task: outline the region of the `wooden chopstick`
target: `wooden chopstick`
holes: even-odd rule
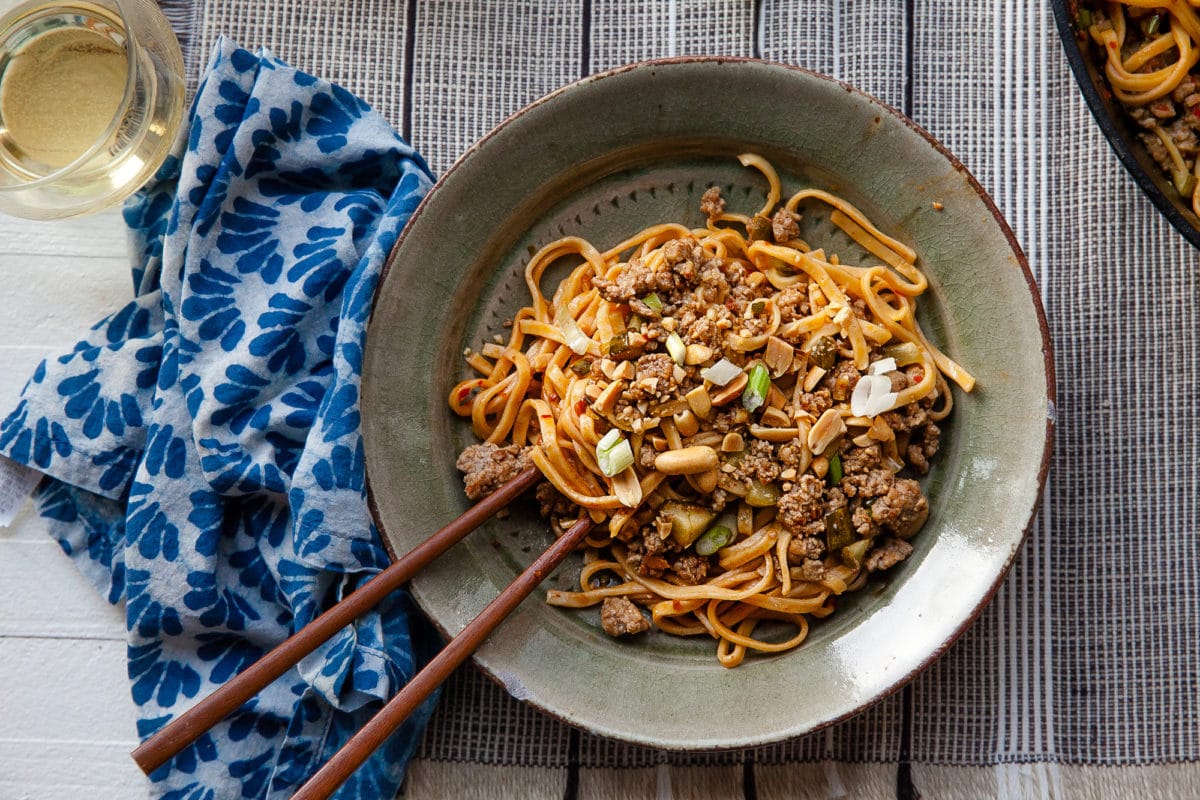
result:
[[[384,742],[452,671],[470,656],[496,627],[504,620],[585,537],[595,524],[586,514],[551,546],[473,620],[421,671],[293,795],[292,800],[325,800]]]
[[[537,482],[541,476],[536,467],[529,467],[430,537],[347,597],[315,619],[234,678],[157,732],[132,752],[131,756],[144,773],[150,774],[329,639],[333,634],[376,605],[386,596],[404,584],[421,569]]]

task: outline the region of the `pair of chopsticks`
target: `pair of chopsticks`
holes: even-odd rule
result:
[[[536,483],[541,476],[536,467],[529,467],[402,557],[356,591],[302,628],[265,656],[149,738],[131,754],[145,774],[153,772],[343,628],[408,581],[414,574]],[[579,545],[595,523],[586,514],[524,571],[324,765],[295,794],[292,800],[322,800],[329,797],[446,678],[475,651],[498,625]]]

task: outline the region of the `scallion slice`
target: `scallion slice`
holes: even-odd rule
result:
[[[671,332],[666,341],[666,347],[671,357],[676,364],[681,366],[685,363],[686,351],[686,345],[678,333]]]
[[[657,293],[652,293],[643,298],[642,297],[642,302],[656,313],[662,314],[663,309],[663,304]]]
[[[829,467],[827,475],[830,485],[837,486],[843,478],[843,467],[840,454],[836,453],[829,459]]]
[[[770,377],[767,368],[761,363],[756,363],[750,370],[748,380],[742,396],[742,405],[748,411],[753,412],[764,404],[770,388]]]
[[[697,555],[710,556],[733,541],[734,536],[729,527],[722,525],[718,525],[711,528],[695,541],[694,549]]]
[[[613,428],[603,437],[597,445],[596,452],[597,462],[604,475],[612,477],[622,472],[634,463],[634,457],[628,440],[622,438],[619,429]]]
[[[743,370],[725,358],[722,358],[711,366],[701,370],[701,377],[719,386],[725,386],[737,377]]]
[[[891,372],[896,371],[898,367],[895,357],[885,357],[869,364],[868,370],[868,374],[873,375],[882,375]]]
[[[567,315],[559,326],[564,336],[565,343],[572,351],[578,355],[582,355],[587,352],[590,341],[588,337],[582,332],[573,318]]]

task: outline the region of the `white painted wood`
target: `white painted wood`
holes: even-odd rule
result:
[[[92,741],[0,740],[0,797],[10,800],[135,800],[149,796],[149,782],[138,770],[129,756],[130,746],[126,743],[104,743]]]
[[[146,796],[148,783],[127,755],[136,744],[135,715],[127,683],[123,613],[99,596],[48,536],[46,526],[28,504],[9,529],[0,531],[0,798],[51,800],[122,800]],[[118,211],[87,218],[43,224],[0,217],[0,386],[0,417],[8,412],[38,361],[71,346],[93,322],[121,307],[131,297],[131,280],[125,253],[125,232]]]
[[[125,641],[123,608],[91,600],[96,594],[91,585],[78,571],[56,543],[45,536],[38,540],[10,540],[0,548],[0,584],[3,588],[3,601],[0,605],[0,642],[6,637],[48,637],[52,638]]]

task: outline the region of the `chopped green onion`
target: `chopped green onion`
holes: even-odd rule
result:
[[[839,484],[843,476],[843,465],[839,454],[835,453],[829,460],[829,467],[827,475],[830,485],[835,486]]]
[[[1091,28],[1093,21],[1092,15],[1090,10],[1086,8],[1079,8],[1077,16],[1077,22],[1080,29],[1085,31]]]
[[[899,368],[894,357],[887,357],[870,363],[868,367],[868,375],[883,375],[895,371]]]
[[[697,554],[703,556],[710,556],[733,541],[734,535],[728,527],[723,525],[717,525],[705,532],[695,543],[694,549]]]
[[[798,274],[799,270],[791,264],[775,257],[768,257],[768,262],[772,268],[776,270],[783,276],[790,276]]]
[[[657,293],[652,293],[643,298],[642,297],[642,302],[656,313],[662,313],[663,309],[663,304]]]
[[[824,519],[827,551],[832,552],[853,544],[856,538],[851,526],[849,513],[846,506],[842,506],[825,514]]]
[[[590,374],[592,366],[592,362],[587,359],[580,359],[571,365],[571,370],[578,376],[583,377]]]
[[[754,479],[745,498],[747,504],[753,507],[763,508],[777,505],[782,494],[779,488],[771,484],[764,483]]]
[[[613,336],[606,344],[604,348],[606,354],[611,355],[620,355],[629,349],[628,336],[628,332],[622,332]]]
[[[1149,17],[1143,24],[1143,29],[1146,36],[1153,36],[1158,32],[1162,19],[1161,14],[1155,13]]]
[[[619,429],[613,428],[598,443],[596,451],[597,462],[604,475],[612,477],[622,472],[634,463],[634,457],[628,440],[622,438]]]
[[[812,344],[809,350],[809,354],[812,361],[817,366],[827,370],[832,368],[836,362],[837,352],[837,347],[834,341],[830,337],[823,336],[816,339]]]
[[[772,233],[772,225],[770,220],[764,216],[756,214],[751,220],[747,227],[747,237],[749,241],[763,240],[767,240],[771,239]]]
[[[639,330],[643,325],[645,321],[639,314],[632,313],[629,318],[626,327],[630,330]]]
[[[1197,182],[1196,177],[1189,172],[1183,170],[1173,171],[1173,176],[1174,184],[1178,192],[1185,198],[1191,197],[1196,188]]]
[[[761,363],[757,363],[750,369],[748,381],[742,396],[742,405],[748,411],[753,412],[764,404],[771,385],[769,373],[766,367]]]
[[[702,369],[700,374],[703,379],[710,381],[715,385],[724,386],[728,384],[742,373],[742,369],[738,367],[727,359],[722,358],[710,367]]]
[[[885,357],[893,358],[898,366],[901,367],[920,362],[921,358],[920,351],[916,344],[911,342],[902,342],[884,347],[882,351]]]
[[[861,568],[863,560],[869,548],[872,543],[872,539],[862,539],[847,546],[843,547],[841,551],[842,560],[844,565],[852,569],[857,570]]]
[[[686,346],[681,337],[676,332],[671,332],[666,341],[666,346],[669,353],[674,362],[681,366],[684,364],[686,355]]]
[[[587,352],[590,340],[581,330],[573,318],[568,315],[559,326],[564,336],[564,339],[567,345],[572,351],[578,355],[582,355]]]

